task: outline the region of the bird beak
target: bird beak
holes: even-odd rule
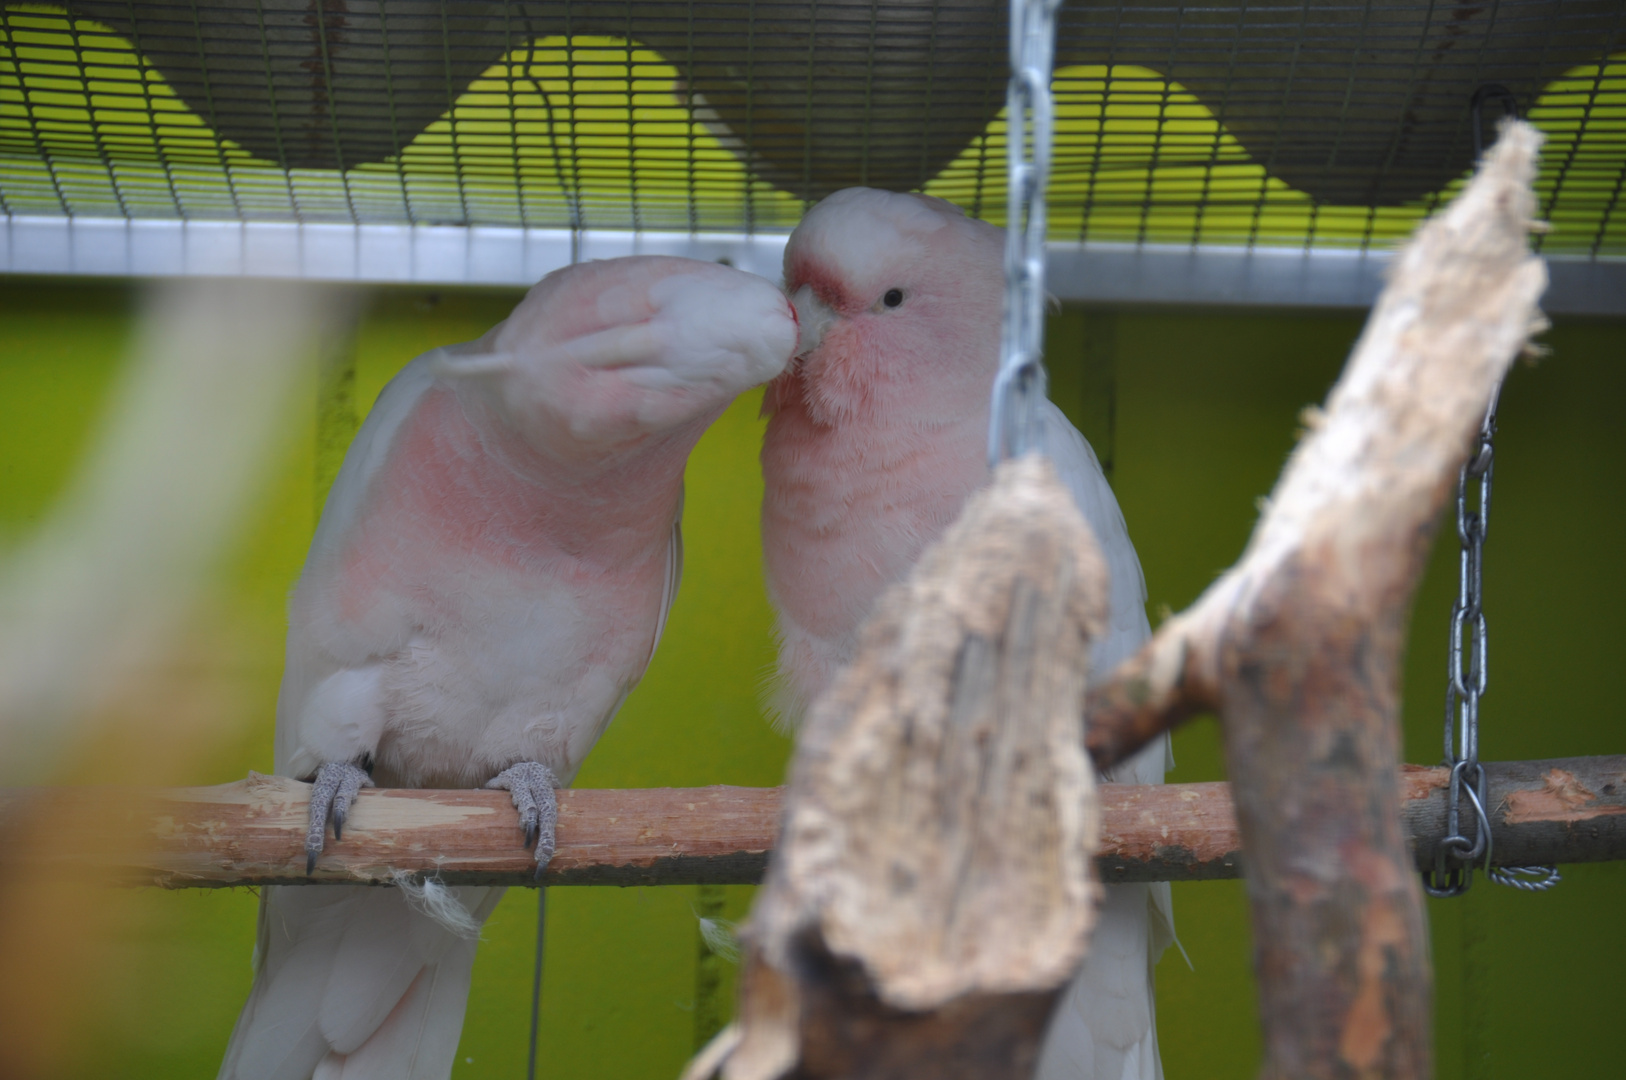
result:
[[[817,349],[829,327],[837,317],[835,311],[817,297],[811,285],[804,284],[791,295],[790,301],[795,312],[799,330],[796,359],[804,358]]]

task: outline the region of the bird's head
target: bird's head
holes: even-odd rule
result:
[[[795,395],[817,421],[834,424],[880,407],[889,415],[926,414],[958,401],[986,401],[997,362],[1003,294],[1003,231],[969,217],[949,202],[925,196],[854,187],[832,194],[810,210],[788,241],[785,256],[785,284],[800,326],[796,361],[770,390],[766,408],[776,411]]]

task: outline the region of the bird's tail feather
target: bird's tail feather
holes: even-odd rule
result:
[[[1157,1043],[1151,943],[1153,904],[1147,884],[1108,885],[1083,967],[1059,999],[1042,1047],[1037,1080],[1163,1080]]]
[[[253,989],[235,1028],[220,1073],[221,1080],[307,1080],[311,1078],[444,1080],[450,1073],[464,1016],[476,942],[418,907],[402,890],[391,888],[324,886],[267,888],[262,895],[258,968]],[[504,890],[493,888],[445,889],[475,925],[485,922]]]
[[[438,963],[425,966],[381,1026],[354,1052],[345,1056],[330,1050],[316,1069],[312,1080],[444,1080],[450,1073],[459,1041],[468,996],[474,947],[461,941]]]

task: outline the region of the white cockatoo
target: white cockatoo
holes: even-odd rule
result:
[[[767,390],[763,409],[770,414],[761,456],[765,488],[762,521],[765,569],[780,632],[779,712],[792,723],[854,653],[860,625],[884,588],[905,577],[921,553],[956,518],[966,497],[989,479],[987,448],[991,390],[999,359],[1003,296],[1003,232],[938,199],[859,188],[836,192],[811,209],[790,238],[785,255],[785,283],[803,329],[795,361]],[[1084,966],[1059,1003],[1044,1044],[1038,1074],[1044,1080],[1155,1080],[1161,1076],[1151,968],[1173,936],[1167,883],[1109,886]],[[1093,530],[1111,573],[1110,629],[1091,651],[1098,679],[1149,637],[1143,577],[1120,510],[1090,446],[1051,402],[1043,403],[1042,444]],[[1168,763],[1166,741],[1160,741],[1109,775],[1119,782],[1160,783]]]
[[[384,390],[351,447],[331,492],[292,602],[286,668],[277,709],[276,772],[314,781],[306,852],[314,865],[330,822],[336,837],[360,786],[509,788],[540,869],[552,855],[556,786],[567,785],[648,664],[676,590],[681,568],[680,521],[684,464],[700,435],[740,392],[779,374],[793,350],[798,331],[786,297],[765,280],[713,263],[665,257],[635,257],[572,266],[545,277],[504,322],[476,342],[432,351],[411,362]],[[399,889],[325,885],[266,888],[260,908],[256,977],[219,1075],[239,1080],[444,1079],[450,1075],[465,1010],[477,932],[503,891],[485,887]]]

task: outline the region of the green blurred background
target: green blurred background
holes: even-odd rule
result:
[[[1113,479],[1146,571],[1153,619],[1187,605],[1238,553],[1294,439],[1301,407],[1324,398],[1362,324],[1350,313],[1068,309],[1051,321],[1049,354],[1055,394],[1113,465]],[[1611,675],[1626,595],[1621,477],[1626,474],[1626,321],[1562,320],[1544,337],[1552,356],[1516,370],[1503,397],[1486,591],[1491,644],[1482,751],[1488,760],[1623,752]],[[658,656],[576,781],[582,787],[778,783],[791,747],[762,720],[757,689],[773,655],[757,545],[757,399],[739,401],[702,440],[688,468],[686,576]],[[1614,1023],[1626,945],[1626,865],[1571,866],[1555,892],[1533,896],[1480,882],[1465,899],[1432,902],[1440,1077],[1618,1076]],[[308,411],[290,427],[268,494],[184,633],[184,645],[113,710],[129,731],[162,714],[163,764],[140,776],[123,775],[117,739],[81,754],[69,779],[84,783],[217,784],[270,768],[274,702],[281,667],[285,604],[315,523],[317,377],[311,370]],[[698,944],[697,911],[743,916],[751,888],[552,889],[550,894],[541,1076],[672,1078],[732,997],[732,970]],[[249,983],[256,899],[250,890],[108,890],[86,907],[107,944],[57,1056],[60,1077],[212,1077]],[[0,286],[0,546],[37,523],[67,480],[97,422],[125,347],[140,292],[124,283],[6,279]],[[1244,893],[1238,881],[1175,886],[1177,923],[1194,971],[1172,949],[1158,970],[1161,1044],[1169,1080],[1220,1080],[1254,1076],[1259,1052]],[[513,889],[485,929],[455,1077],[523,1076],[536,896]],[[363,414],[392,373],[426,348],[476,337],[512,308],[515,290],[373,290],[356,341],[356,401]],[[1404,697],[1407,759],[1438,762],[1449,605],[1455,589],[1454,543],[1437,549],[1416,606]],[[1204,720],[1176,736],[1174,782],[1224,778],[1217,732]]]

